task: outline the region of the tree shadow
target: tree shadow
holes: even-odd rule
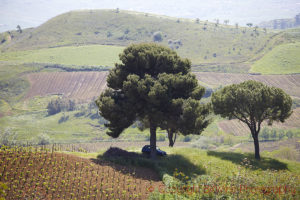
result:
[[[287,164],[279,161],[275,159],[267,157],[261,157],[261,160],[259,161],[255,159],[254,154],[250,153],[246,153],[226,152],[208,151],[206,155],[218,157],[224,160],[228,160],[236,164],[241,164],[243,163],[245,158],[247,158],[247,160],[249,160],[251,165],[254,166],[253,170],[257,169],[268,170],[266,169],[273,170],[287,170]]]
[[[182,172],[186,175],[190,177],[197,175],[205,174],[206,173],[205,169],[201,166],[196,165],[191,162],[186,158],[181,155],[173,155],[173,154],[161,157],[159,156],[154,160],[150,159],[149,156],[141,153],[129,152],[118,148],[114,148],[115,153],[112,153],[112,148],[110,148],[102,155],[98,155],[96,159],[92,159],[93,162],[98,164],[111,166],[122,173],[128,173],[130,171],[135,171],[135,176],[142,179],[151,180],[157,180],[157,176],[161,180],[165,174],[172,176],[177,169],[178,172]],[[142,173],[145,169],[155,172],[156,176],[149,173]],[[136,173],[140,171],[141,173]]]

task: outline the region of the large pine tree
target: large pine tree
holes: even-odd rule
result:
[[[110,131],[107,134],[115,138],[119,136],[123,130],[127,128],[138,120],[147,124],[150,129],[150,136],[151,156],[153,159],[156,155],[156,129],[159,127],[163,129],[172,129],[175,131],[180,131],[186,134],[189,131],[194,134],[200,134],[203,129],[208,125],[209,105],[202,105],[199,101],[205,92],[204,88],[198,85],[198,82],[194,75],[190,73],[191,68],[191,64],[189,60],[180,58],[175,51],[160,45],[151,43],[149,44],[135,44],[126,48],[120,56],[121,64],[117,64],[110,72],[107,80],[108,88],[96,101],[100,114],[110,123],[106,124]]]

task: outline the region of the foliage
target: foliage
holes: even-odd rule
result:
[[[0,200],[5,200],[6,192],[4,191],[8,189],[8,187],[6,186],[7,185],[1,182],[0,183]]]
[[[264,140],[268,140],[270,136],[270,133],[268,129],[267,128],[263,128],[260,135]]]
[[[227,117],[230,119],[236,118],[243,122],[248,126],[251,131],[252,136],[254,140],[256,156],[259,160],[259,153],[258,134],[259,134],[262,122],[266,120],[270,126],[274,121],[284,122],[291,114],[293,112],[291,111],[292,101],[291,97],[285,93],[282,89],[267,86],[262,83],[255,81],[251,80],[238,84],[234,84],[223,88],[212,95],[212,99],[213,109],[215,114],[219,114],[223,117]]]
[[[190,73],[191,64],[189,60],[180,58],[174,50],[155,44],[140,44],[138,45],[132,45],[126,48],[120,56],[121,64],[116,64],[115,68],[111,70],[108,76],[107,81],[109,89],[102,93],[96,102],[99,108],[100,114],[110,122],[106,125],[109,129],[108,135],[116,138],[127,128],[137,120],[148,123],[150,130],[150,142],[153,155],[155,155],[156,129],[159,127],[163,129],[173,129],[184,134],[200,134],[203,129],[207,126],[209,122],[206,118],[209,113],[209,106],[201,105],[199,101],[206,90],[203,87],[199,86],[196,77]]]
[[[49,102],[47,107],[48,115],[53,115],[62,111],[71,111],[75,110],[75,101],[73,100],[68,100],[60,98],[59,98],[55,100],[52,100]]]
[[[37,144],[40,145],[46,145],[50,143],[50,138],[47,134],[43,133],[39,134],[41,135],[38,135],[37,141],[38,140]]]
[[[0,131],[0,145],[6,145],[4,146],[14,145],[14,144],[16,141],[16,133],[11,130],[12,129],[7,127],[2,133]]]
[[[161,42],[163,39],[162,33],[158,31],[159,32],[155,32],[153,35],[153,41],[156,42]]]

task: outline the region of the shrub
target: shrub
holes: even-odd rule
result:
[[[155,32],[153,35],[153,41],[156,42],[161,42],[163,39],[162,33],[160,32]]]
[[[190,142],[192,139],[192,137],[188,135],[184,137],[183,141],[186,142]]]
[[[109,30],[107,33],[107,37],[111,37],[113,35]]]
[[[13,132],[12,132],[10,128],[6,128],[3,133],[0,133],[0,144],[3,145],[7,146],[15,144],[16,134]]]
[[[157,137],[157,141],[165,141],[166,137],[164,134],[158,134]]]
[[[289,139],[292,138],[293,138],[293,132],[292,131],[288,131],[286,134]]]
[[[75,101],[71,100],[69,100],[58,98],[60,99],[52,100],[49,102],[47,107],[48,115],[53,115],[62,111],[71,111],[75,110]]]
[[[50,144],[50,139],[48,135],[44,133],[43,133],[39,135],[38,138],[38,143],[37,141],[38,145],[45,145]]]

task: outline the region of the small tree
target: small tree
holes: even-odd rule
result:
[[[21,33],[22,33],[22,30],[20,25],[16,25],[18,26],[16,27],[18,32]]]
[[[250,28],[253,26],[253,25],[254,24],[250,23],[245,24]]]
[[[120,56],[121,64],[117,64],[110,72],[107,79],[108,88],[100,96],[96,103],[99,108],[100,114],[109,122],[105,125],[110,131],[106,133],[112,137],[116,138],[127,128],[132,125],[135,121],[139,121],[147,125],[150,129],[150,135],[151,157],[156,158],[156,129],[159,127],[163,129],[171,126],[176,123],[170,119],[178,120],[184,113],[184,105],[191,99],[199,101],[204,93],[204,88],[198,85],[198,81],[194,75],[190,73],[191,68],[191,64],[189,60],[180,58],[176,52],[166,47],[151,43],[145,44],[132,45],[126,48]],[[194,127],[206,124],[206,120],[200,121],[204,118],[199,117],[194,123]]]
[[[271,137],[272,139],[276,139],[277,137],[277,132],[274,128],[271,132]]]
[[[255,155],[255,159],[260,159],[258,135],[260,131],[262,122],[267,120],[269,125],[272,125],[273,121],[278,121],[283,122],[290,116],[292,112],[291,108],[292,104],[292,98],[281,89],[273,87],[269,87],[260,82],[250,80],[239,84],[235,84],[227,86],[216,92],[212,96],[212,103],[215,114],[219,114],[223,117],[227,117],[230,119],[236,118],[245,123],[249,128],[251,132],[252,138],[254,139]]]
[[[46,145],[50,143],[50,137],[45,133],[41,133],[43,134],[38,135],[38,142],[37,140],[38,145]]]
[[[235,23],[235,28],[238,29],[239,28],[239,24],[237,23]]]
[[[262,131],[261,136],[264,140],[268,140],[270,136],[269,130],[267,128],[263,128]]]
[[[1,133],[0,131],[0,145],[5,145],[7,146],[15,144],[17,136],[16,133],[11,130],[11,128],[7,128]]]
[[[216,22],[215,25],[217,28],[219,24],[219,19],[215,19]]]
[[[161,42],[163,39],[162,33],[158,31],[159,32],[155,32],[153,35],[153,41],[156,42]]]
[[[289,139],[293,138],[293,132],[289,130],[286,134]]]
[[[265,34],[266,32],[267,34],[267,29],[265,28],[263,28]]]
[[[279,140],[283,139],[285,135],[283,130],[280,130],[278,136]]]

